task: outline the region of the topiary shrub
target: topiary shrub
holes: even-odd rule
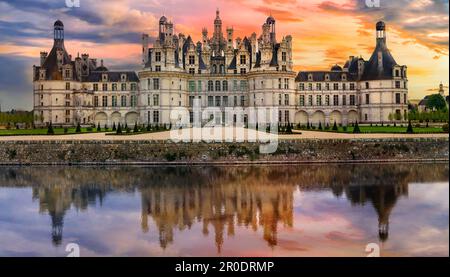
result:
[[[138,129],[137,121],[134,126],[133,132],[135,133],[139,132],[139,127]]]
[[[335,120],[332,130],[334,131],[338,131],[338,127],[336,122]]]
[[[51,121],[50,124],[48,126],[47,135],[54,135],[54,132]]]
[[[100,132],[101,130],[100,123],[98,123],[97,126],[97,132]]]
[[[413,134],[414,132],[411,122],[410,120],[406,131],[407,134]]]
[[[116,134],[122,134],[122,128],[120,123],[119,122],[116,132]]]
[[[116,131],[117,130],[115,122],[113,124],[112,131]]]
[[[356,121],[353,131],[354,134],[358,134],[361,133],[360,127],[359,126],[358,121]]]
[[[75,133],[76,132],[77,133],[81,133],[81,127],[80,123],[78,123],[76,129]]]

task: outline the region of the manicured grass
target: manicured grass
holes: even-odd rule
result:
[[[391,127],[383,126],[359,126],[361,133],[376,134],[387,134],[406,133],[407,126],[402,127],[396,126],[398,127],[390,126]],[[444,133],[443,128],[433,127],[413,127],[414,133]],[[338,127],[338,131],[328,130],[322,130],[325,132],[348,133],[353,133],[354,127],[349,126],[345,132],[343,127]],[[311,129],[307,131],[320,131],[316,129],[316,130]],[[301,129],[304,130],[306,129]]]
[[[12,129],[8,130],[4,129],[0,129],[0,136],[30,136],[34,135],[38,136],[43,135],[47,135],[48,128],[44,128],[42,129],[38,128],[36,129]],[[53,128],[55,135],[64,135],[64,128]],[[85,133],[100,133],[98,132],[97,132],[96,128],[92,128],[92,131],[88,131],[88,128],[81,128],[82,134]],[[74,127],[70,127],[72,128],[68,128],[68,132],[65,134],[77,134],[76,132],[76,128]],[[104,131],[103,127],[101,132],[105,132]]]

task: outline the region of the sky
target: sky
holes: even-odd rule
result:
[[[261,35],[261,26],[270,14],[276,19],[277,39],[281,40],[283,36],[292,35],[295,70],[326,70],[336,63],[342,66],[349,56],[361,56],[368,60],[375,46],[375,25],[378,20],[386,21],[388,46],[398,64],[408,66],[410,99],[419,99],[426,95],[436,92],[439,84],[443,83],[448,95],[449,71],[449,0],[380,0],[380,6],[366,5],[366,0],[179,0],[80,0],[80,7],[67,7],[66,0],[0,0],[0,104],[2,110],[17,109],[32,110],[32,65],[39,65],[39,52],[44,51],[50,52],[53,42],[53,24],[58,18],[65,24],[65,47],[74,58],[79,53],[89,53],[91,57],[104,60],[106,66],[112,70],[139,70],[141,58],[141,33],[148,33],[151,38],[157,35],[159,17],[164,15],[173,21],[176,33],[190,35],[195,41],[200,40],[202,27],[206,27],[212,33],[216,9],[220,9],[223,25],[234,28],[236,37],[244,38],[254,32]]]

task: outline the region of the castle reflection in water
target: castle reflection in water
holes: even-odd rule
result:
[[[304,191],[329,191],[337,197],[345,196],[352,205],[361,205],[372,204],[378,216],[378,231],[380,241],[387,241],[389,232],[389,217],[399,198],[408,196],[408,185],[411,181],[418,182],[431,182],[448,180],[448,166],[432,164],[376,165],[279,166],[231,167],[112,167],[105,168],[67,167],[41,168],[0,168],[0,187],[32,187],[33,199],[39,201],[39,212],[50,214],[52,225],[51,237],[55,245],[61,244],[63,236],[64,216],[69,209],[80,211],[88,209],[90,205],[102,204],[106,195],[114,191],[125,192],[139,192],[141,196],[141,224],[142,232],[149,232],[149,225],[153,222],[159,233],[160,247],[165,248],[174,241],[174,231],[189,229],[196,224],[201,224],[204,235],[214,234],[217,249],[220,253],[225,236],[234,236],[236,226],[245,226],[254,230],[262,230],[264,239],[270,247],[277,245],[277,230],[280,225],[292,228],[294,217],[294,194],[297,190]],[[420,174],[425,171],[433,174]]]

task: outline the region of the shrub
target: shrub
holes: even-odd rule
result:
[[[348,127],[347,126],[343,126],[343,131],[346,132],[348,131]]]
[[[327,123],[325,127],[325,130],[329,130],[330,128],[329,124]]]
[[[338,131],[338,128],[335,120],[332,130],[334,131]]]
[[[66,126],[64,129],[64,134],[67,134],[68,132],[68,128]]]
[[[76,129],[76,133],[81,133],[81,127],[80,123],[78,123]]]
[[[116,134],[122,134],[122,128],[120,123],[119,122],[116,132]]]
[[[311,129],[311,126],[308,120],[307,125],[307,127],[306,127],[308,130]]]
[[[91,127],[89,127],[85,130],[88,132],[92,132],[93,130],[93,128]]]
[[[139,127],[138,129],[137,121],[134,126],[134,128],[133,132],[135,133],[139,132]]]
[[[54,135],[54,132],[51,121],[50,124],[48,126],[47,135]]]
[[[100,123],[98,123],[97,126],[97,131],[100,132],[101,130]]]
[[[354,134],[358,134],[362,132],[361,131],[359,127],[358,121],[356,121],[353,131]]]
[[[323,123],[319,122],[318,130],[323,130],[322,125],[322,124]]]
[[[108,127],[106,123],[104,127],[104,128],[106,132],[108,131]]]
[[[115,121],[113,124],[112,131],[116,131],[117,130],[116,127]]]
[[[413,134],[414,133],[413,128],[411,122],[410,120],[406,131],[407,134]]]

